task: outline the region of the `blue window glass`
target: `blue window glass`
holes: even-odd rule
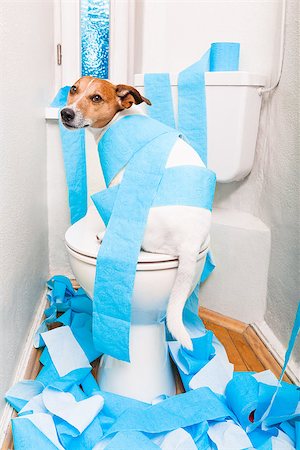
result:
[[[82,66],[82,75],[84,76],[88,75],[100,78],[108,78],[109,45],[109,0],[81,0],[81,44]]]

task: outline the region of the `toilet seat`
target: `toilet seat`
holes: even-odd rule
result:
[[[65,243],[69,251],[74,257],[92,265],[96,265],[96,260],[100,245],[96,237],[97,233],[105,230],[105,226],[100,216],[93,205],[89,207],[86,216],[69,227],[65,235]],[[152,253],[141,250],[138,259],[137,270],[160,270],[178,267],[178,257],[174,255]],[[209,237],[199,253],[199,259],[203,257],[203,253],[208,251]]]

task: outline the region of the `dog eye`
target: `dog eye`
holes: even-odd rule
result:
[[[70,89],[70,93],[73,94],[75,94],[77,90],[76,86],[72,86]]]
[[[102,99],[100,95],[95,95],[90,99],[94,102],[97,103],[101,101]]]

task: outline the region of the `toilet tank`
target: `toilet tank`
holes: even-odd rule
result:
[[[208,167],[216,173],[217,181],[223,183],[241,180],[249,174],[253,165],[258,130],[261,105],[261,97],[259,93],[259,88],[265,85],[266,80],[265,76],[241,71],[233,72],[205,72],[207,112],[207,163]],[[174,107],[177,112],[177,74],[170,74]],[[136,74],[134,79],[136,88],[143,92],[144,84],[144,74]]]

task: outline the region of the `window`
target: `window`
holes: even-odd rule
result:
[[[109,46],[109,22],[110,18],[109,7],[109,0],[81,0],[80,5],[80,18],[81,40],[81,72],[82,76],[88,75],[100,78],[108,78]]]
[[[57,0],[54,4],[55,15],[54,19],[55,51],[58,56],[55,68],[55,93],[61,86],[70,85],[84,74],[102,78],[108,78],[117,83],[124,83],[132,81],[133,77],[134,25],[135,2],[131,0]]]

